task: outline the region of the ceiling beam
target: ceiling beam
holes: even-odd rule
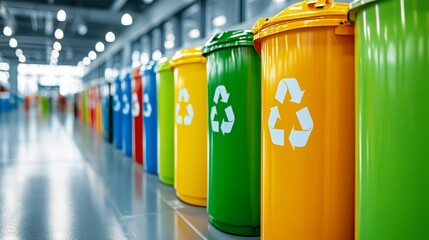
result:
[[[107,10],[92,9],[79,7],[73,7],[62,5],[38,4],[26,2],[18,2],[9,0],[4,2],[7,7],[12,15],[22,15],[31,16],[34,12],[34,11],[38,12],[38,15],[52,14],[56,14],[59,9],[63,9],[67,12],[68,16],[74,15],[76,16],[80,16],[85,19],[85,21],[116,25],[121,25],[120,20],[124,12],[118,12]],[[134,15],[138,15],[139,13],[133,12]]]
[[[112,4],[110,9],[112,10],[110,11],[114,11],[116,12],[121,10],[125,4],[126,4],[127,0],[115,0]]]

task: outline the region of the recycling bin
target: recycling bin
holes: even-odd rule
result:
[[[85,123],[87,122],[87,93],[85,89],[83,92],[82,90],[81,96],[82,94],[81,101],[81,110],[82,118],[82,122]]]
[[[102,133],[107,142],[112,142],[113,140],[113,107],[113,101],[112,97],[113,93],[111,90],[111,84],[110,82],[106,82],[101,85],[100,86],[100,91],[102,108]]]
[[[157,91],[158,117],[158,158],[158,175],[161,182],[168,185],[174,185],[174,75],[170,68],[170,58],[163,58],[158,61],[156,69]]]
[[[330,0],[302,1],[292,5],[273,17],[258,20],[253,29],[255,47],[262,57],[261,99],[262,125],[261,145],[262,155],[262,210],[262,225],[261,238],[266,239],[322,239],[337,240],[354,239],[355,145],[354,96],[354,27],[347,20],[348,4],[334,2]]]
[[[183,49],[175,53],[170,63],[174,73],[175,85],[174,93],[175,115],[175,132],[174,136],[175,160],[175,167],[174,186],[178,197],[183,201],[190,204],[200,206],[206,206],[207,192],[207,127],[208,129],[207,83],[206,58],[202,56],[202,47],[194,47],[196,48]]]
[[[102,108],[100,88],[101,87],[100,83],[98,83],[94,86],[95,96],[95,105],[96,123],[96,128],[97,132],[102,134]]]
[[[122,129],[122,98],[122,94],[121,79],[119,75],[115,78],[115,80],[112,86],[112,91],[114,92],[113,101],[113,137],[114,146],[119,149],[122,149],[122,134],[123,136]]]
[[[143,95],[142,91],[143,86],[142,85],[142,78],[140,74],[140,67],[138,67],[133,70],[132,89],[132,105],[133,127],[133,157],[136,162],[143,165],[143,117],[141,108],[142,104],[142,95]]]
[[[144,160],[145,158],[144,169],[148,172],[154,174],[158,173],[157,160],[158,162],[157,153],[157,147],[158,143],[157,136],[158,127],[157,116],[157,101],[156,76],[155,72],[156,62],[151,60],[145,67],[141,69],[141,74],[143,85],[143,105],[142,113],[143,111],[144,129],[143,135],[144,151]]]
[[[216,34],[204,45],[203,54],[207,57],[209,127],[208,132],[208,195],[207,208],[210,222],[219,229],[229,233],[241,235],[256,236],[260,234],[260,165],[261,157],[260,148],[261,76],[261,58],[255,50],[253,44],[253,35],[251,31],[245,30],[236,30]]]
[[[121,84],[122,92],[122,123],[121,121],[122,127],[122,149],[125,155],[132,157],[132,151],[133,131],[132,126],[133,122],[131,110],[132,89],[131,86],[131,73],[127,71],[122,74]]]
[[[429,121],[429,106],[427,72],[429,64],[429,34],[429,2],[421,0],[413,1],[387,0],[381,1],[374,0],[370,1],[354,1],[349,12],[350,21],[356,22],[356,48],[357,114],[356,118],[357,134],[357,168],[356,239],[363,240],[388,239],[392,240],[407,239],[429,239],[428,221],[429,217],[429,154],[428,147],[429,129],[426,125]]]

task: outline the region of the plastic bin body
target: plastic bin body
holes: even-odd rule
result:
[[[175,85],[174,95],[175,107],[175,175],[174,186],[178,197],[183,201],[190,204],[200,206],[206,206],[207,194],[207,129],[208,125],[207,88],[207,74],[205,64],[206,60],[202,55],[201,47],[195,48],[183,49],[175,54],[171,62],[171,67],[174,71]]]
[[[96,106],[95,104],[96,114],[96,131],[102,134],[102,121],[103,123],[102,114],[102,109],[101,96],[100,89],[101,91],[101,86],[102,85],[98,84],[94,86],[95,96],[95,100]]]
[[[310,239],[329,240],[354,240],[355,155],[354,86],[354,29],[347,21],[348,4],[317,1],[322,6],[316,7],[314,2],[307,1],[294,4],[272,18],[259,20],[254,27],[256,49],[260,52],[262,63],[262,144],[262,223],[261,238],[266,239],[283,239],[306,240]]]
[[[112,94],[111,89],[112,89],[111,85],[113,85],[109,82],[106,82],[100,86],[100,90],[102,109],[102,130],[104,138],[109,142],[113,142],[113,113]]]
[[[351,14],[356,22],[356,36],[357,126],[357,204],[356,239],[365,240],[388,239],[392,240],[407,239],[429,239],[429,205],[429,155],[428,146],[429,129],[426,125],[429,121],[429,100],[427,90],[429,86],[427,71],[429,64],[429,1],[413,1],[386,0],[384,1],[357,1],[352,4]]]
[[[132,97],[131,80],[131,76],[129,72],[126,72],[121,80],[122,96],[122,123],[121,121],[122,127],[122,149],[125,155],[132,157],[133,139],[132,134],[133,134],[132,123],[131,101]]]
[[[156,72],[157,86],[158,121],[158,170],[159,180],[165,184],[173,186],[174,184],[174,75],[170,68],[169,58],[162,58],[157,64]]]
[[[157,146],[158,142],[157,137],[158,126],[157,117],[157,109],[156,76],[155,72],[156,62],[150,61],[141,72],[142,79],[143,85],[143,99],[142,110],[144,125],[143,139],[144,147],[144,159],[145,157],[144,169],[148,172],[154,174],[158,173],[157,161],[158,163],[157,152]]]
[[[143,126],[142,103],[142,79],[140,73],[140,67],[138,67],[133,70],[132,89],[132,105],[133,127],[133,157],[136,162],[143,165]]]
[[[115,80],[112,86],[113,87],[112,91],[114,92],[113,99],[113,103],[112,107],[113,111],[113,138],[114,146],[119,149],[122,149],[122,90],[120,77],[118,75]]]
[[[208,149],[209,162],[208,173],[208,199],[207,206],[210,222],[216,227],[223,231],[234,234],[252,236],[260,235],[260,167],[261,161],[260,146],[261,78],[261,59],[253,45],[253,35],[250,31],[238,30],[220,33],[212,37],[206,44],[203,51],[207,59],[208,89],[209,136]]]

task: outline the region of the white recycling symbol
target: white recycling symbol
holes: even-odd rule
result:
[[[120,111],[120,106],[121,108],[119,98],[117,94],[115,94],[113,100],[114,104],[113,109],[115,112]]]
[[[297,117],[301,126],[302,130],[295,130],[294,125],[289,135],[289,141],[293,149],[296,147],[304,147],[307,143],[313,128],[313,121],[311,117],[310,113],[307,107],[305,107],[296,112]],[[289,90],[291,97],[291,102],[298,104],[300,104],[305,91],[301,91],[298,81],[294,78],[287,78],[281,80],[278,85],[275,97],[277,101],[283,104],[286,94]],[[270,108],[270,113],[268,121],[268,125],[271,138],[273,144],[281,146],[284,146],[284,129],[275,129],[276,120],[281,118],[277,106],[273,106],[275,107]]]
[[[232,106],[228,106],[225,110],[226,118],[227,116],[227,121],[222,120],[220,127],[221,131],[223,135],[226,133],[231,133],[235,120],[235,118]],[[228,103],[229,95],[230,95],[227,91],[225,86],[224,85],[220,85],[216,88],[213,100],[217,106],[218,101],[220,100],[221,102]],[[212,106],[210,114],[211,124],[213,132],[219,132],[219,122],[214,120],[214,119],[217,114],[217,110],[216,106]]]
[[[186,88],[182,88],[179,92],[178,99],[179,103],[176,103],[176,107],[175,111],[176,117],[176,122],[179,124],[190,125],[192,121],[194,113],[193,110],[192,104],[188,102],[190,97],[187,89]],[[180,107],[180,102],[183,102],[188,103],[186,107],[187,111],[187,115],[183,117],[184,116],[179,115]]]
[[[146,117],[150,117],[151,115],[152,109],[149,99],[149,95],[148,93],[144,93],[143,98],[143,105],[147,107],[145,108],[144,108],[143,112],[143,116]]]
[[[135,117],[139,116],[140,112],[140,107],[138,99],[138,96],[136,92],[133,92],[132,97],[132,116]]]
[[[122,112],[125,116],[126,115],[128,114],[130,110],[130,106],[127,95],[125,93],[123,96],[123,100],[122,98],[124,104],[124,108],[123,106]]]

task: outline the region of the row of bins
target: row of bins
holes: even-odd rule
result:
[[[409,239],[423,239],[429,237],[429,229],[425,224],[429,218],[429,164],[426,151],[429,131],[425,124],[429,120],[428,101],[424,90],[429,84],[424,77],[425,66],[429,66],[429,3],[422,1],[376,0],[354,2],[350,5],[329,0],[309,0],[292,5],[273,17],[258,20],[251,31],[245,30],[228,31],[214,35],[204,46],[179,50],[172,59],[164,58],[120,75],[101,96],[109,96],[109,103],[103,103],[113,118],[108,130],[114,145],[143,165],[147,172],[159,175],[160,181],[175,188],[177,196],[186,203],[207,207],[210,222],[220,230],[234,234],[252,236],[261,235],[263,239]],[[82,107],[88,94],[97,96],[89,92],[80,96]]]

